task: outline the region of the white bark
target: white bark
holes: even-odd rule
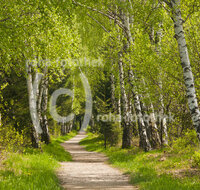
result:
[[[148,138],[145,124],[144,122],[139,98],[138,93],[137,93],[133,84],[134,79],[134,75],[130,64],[129,74],[129,78],[132,89],[132,93],[134,98],[134,106],[135,108],[138,121],[139,132],[140,136],[140,146],[146,151],[152,150],[151,149],[151,145]],[[123,16],[121,16],[123,20],[123,24],[125,27],[125,34],[128,41],[128,47],[134,45],[134,41],[131,33],[130,24],[130,19],[129,14],[124,14],[122,11],[121,15]],[[124,2],[127,0],[123,0]]]
[[[140,102],[139,97],[138,95],[134,93],[134,104],[137,117],[138,121],[139,130],[140,138],[140,146],[146,151],[152,150],[151,149],[151,145],[148,138],[147,134],[147,130],[144,122],[141,106]]]
[[[148,98],[150,102],[150,107],[149,105],[150,111],[149,120],[150,124],[149,122],[150,127],[149,125],[151,135],[150,135],[151,137],[151,141],[152,139],[153,145],[151,146],[156,146],[161,144],[160,135],[159,137],[158,127],[156,123],[157,122],[156,118],[153,104],[151,100],[150,94],[148,92],[148,88],[146,84],[144,79],[142,79],[144,87],[145,87],[147,91],[146,95],[147,93],[147,98]]]
[[[42,100],[44,92],[44,79],[43,77],[41,84],[39,95],[38,100],[38,117],[40,121],[41,124],[42,122],[42,106],[41,108],[42,104]]]
[[[45,70],[44,82],[43,87],[44,85],[43,90],[44,91],[43,94],[44,98],[42,104],[42,130],[43,130],[42,135],[42,139],[47,145],[50,141],[48,122],[47,114],[48,104],[48,83],[47,68]]]
[[[173,17],[175,34],[176,39],[178,43],[178,47],[180,55],[183,72],[184,80],[186,88],[186,91],[188,102],[189,107],[192,118],[193,124],[196,130],[199,141],[200,139],[200,113],[196,96],[195,86],[194,83],[194,79],[190,63],[190,61],[187,47],[183,26],[183,22],[181,14],[180,5],[180,0],[172,0],[171,3],[173,13]]]
[[[161,114],[160,112],[162,119],[161,117],[161,122],[160,122],[162,138],[161,140],[164,145],[168,145],[169,144],[168,139],[169,139],[168,134],[167,120],[165,116],[164,105],[164,101],[162,91],[163,88],[162,83],[161,76],[160,76],[159,77],[159,86],[161,91],[160,96],[161,109],[160,110]],[[162,30],[160,29],[156,34],[156,36],[157,40],[155,40],[156,50],[157,54],[160,55],[161,49],[160,43],[162,39]],[[160,28],[161,26],[163,24],[160,24]],[[159,76],[160,74],[159,72]]]
[[[151,114],[150,112],[150,117],[152,129],[152,137],[156,144],[162,145],[161,144],[161,142],[160,137],[158,132],[158,130],[159,132],[158,127],[156,123],[156,118],[153,103],[152,105],[152,101],[150,104]],[[166,119],[162,119],[165,121],[166,121]],[[166,126],[166,122],[164,125]]]
[[[128,111],[128,101],[126,92],[125,88],[124,77],[124,71],[122,59],[122,53],[119,53],[119,63],[118,61],[119,69],[120,81],[120,85],[122,97],[123,109],[124,113],[123,117],[127,122],[128,116],[129,118]]]
[[[167,125],[166,118],[164,116],[164,109],[163,96],[161,91],[160,96],[160,98],[159,99],[161,104],[160,113],[160,117],[162,118],[159,118],[160,130],[160,134],[161,134],[159,138],[159,144],[168,144],[168,140]],[[162,33],[161,30],[157,31],[156,34],[152,26],[150,29],[149,37],[152,45],[155,45],[155,53],[156,51],[157,55],[160,55],[160,42],[162,37]],[[153,112],[151,117],[155,126],[156,131],[158,131],[157,124],[156,125],[156,120],[155,116],[154,111]],[[160,73],[158,73],[159,77],[159,84],[161,90],[162,88],[162,81],[160,75]],[[151,110],[154,110],[154,109],[152,102],[151,103]],[[149,94],[148,96],[151,102],[151,100]],[[160,26],[161,28],[161,23]],[[157,137],[157,134],[156,135]]]
[[[110,76],[111,82],[111,99],[113,110],[116,114],[117,111],[116,101],[115,94],[115,79],[113,74],[112,72]]]
[[[74,106],[73,108],[75,97],[75,82],[73,77],[73,91],[72,104],[72,112],[74,108]],[[69,131],[68,132],[72,131],[74,122],[74,118],[71,122],[70,120]]]
[[[37,110],[37,94],[39,86],[39,82],[40,82],[42,76],[37,73],[35,78],[34,85],[33,82],[32,73],[31,69],[31,65],[27,65],[28,75],[27,79],[27,83],[29,98],[29,106],[31,118],[33,123],[33,127],[34,131],[33,134],[36,145],[34,146],[39,147],[39,134],[43,133],[40,125],[40,121],[38,117]]]
[[[147,135],[147,131],[143,117],[142,111],[141,104],[138,94],[136,93],[134,89],[136,88],[133,86],[133,82],[134,78],[132,71],[130,69],[129,74],[130,74],[129,76],[131,80],[132,92],[134,100],[134,107],[135,109],[138,122],[139,133],[140,139],[140,147],[141,147],[146,151],[148,151],[152,149],[152,148]]]
[[[118,108],[119,122],[119,126],[121,126],[122,115],[121,108],[121,96],[119,94],[118,104]]]
[[[31,70],[31,66],[29,64],[28,66],[28,73],[27,82],[29,97],[29,102],[30,112],[33,124],[33,126],[37,134],[41,134],[42,133],[42,129],[41,129],[39,120],[37,112],[37,94],[38,90],[39,82],[40,81],[42,76],[37,73],[35,78],[34,85],[33,82]]]
[[[119,69],[120,86],[121,90],[122,104],[122,121],[124,125],[123,126],[123,143],[122,147],[125,148],[127,148],[131,146],[132,131],[130,125],[130,118],[128,106],[128,101],[126,92],[125,88],[124,79],[124,72],[122,58],[122,52],[119,52],[119,59],[118,63]]]
[[[169,137],[168,138],[167,124],[167,120],[165,116],[164,107],[164,102],[162,93],[161,92],[160,97],[161,108],[160,111],[160,117],[162,117],[158,119],[160,120],[159,123],[160,121],[161,131],[162,136],[161,134],[161,140],[164,145],[168,145],[168,141]],[[159,83],[160,89],[162,89],[162,83],[161,79]]]

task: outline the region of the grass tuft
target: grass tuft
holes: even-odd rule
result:
[[[33,149],[28,149],[22,154],[17,153],[13,154],[9,154],[7,159],[3,163],[3,168],[5,169],[0,170],[0,189],[5,190],[9,190],[13,189],[18,190],[60,190],[61,188],[58,179],[56,175],[56,170],[59,166],[59,162],[64,161],[71,161],[71,157],[69,153],[68,154],[60,144],[61,143],[71,138],[77,134],[73,132],[65,136],[53,139],[51,144],[47,145],[43,145],[42,149],[43,152]]]

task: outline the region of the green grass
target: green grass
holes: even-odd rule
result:
[[[170,153],[170,151],[166,150],[156,150],[146,153],[142,151],[138,148],[134,148],[126,150],[122,150],[121,148],[110,147],[105,150],[103,146],[103,141],[100,137],[89,134],[89,135],[86,139],[82,140],[81,145],[84,145],[88,151],[93,151],[102,152],[106,154],[109,158],[109,162],[114,166],[120,169],[131,176],[131,183],[135,185],[140,187],[140,189],[149,190],[200,190],[200,185],[199,176],[197,175],[190,177],[186,173],[186,176],[180,176],[176,177],[170,173],[174,171],[182,169],[191,170],[190,165],[191,153],[179,154]]]
[[[56,170],[59,166],[59,161],[71,161],[71,157],[69,153],[63,150],[65,149],[59,144],[71,138],[77,134],[73,132],[65,136],[56,139],[52,139],[52,143],[48,145],[42,145],[42,152],[37,150],[32,149],[28,149],[22,154],[17,153],[13,154],[9,154],[7,159],[3,163],[3,168],[0,172],[0,189],[5,190],[60,190],[61,188],[59,184],[58,178],[56,176]]]

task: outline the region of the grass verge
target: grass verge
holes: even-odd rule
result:
[[[5,190],[13,190],[11,189],[20,190],[60,190],[61,188],[59,184],[58,178],[56,176],[56,170],[59,166],[59,162],[64,161],[71,161],[71,155],[67,152],[64,149],[60,144],[65,141],[68,140],[76,135],[75,131],[65,136],[60,137],[56,139],[52,139],[52,143],[48,145],[42,145],[42,152],[38,150],[31,149],[27,149],[23,154],[16,153],[8,154],[8,158],[3,162],[3,169],[0,170],[0,189]]]
[[[120,169],[131,176],[131,183],[135,185],[140,187],[140,189],[149,190],[200,190],[200,174],[198,169],[193,169],[190,167],[191,153],[177,154],[171,153],[167,149],[163,150],[156,150],[146,153],[142,151],[136,147],[131,149],[125,150],[120,148],[110,147],[105,150],[103,140],[101,137],[89,134],[89,136],[81,141],[81,145],[84,145],[88,151],[92,151],[101,152],[105,153],[109,158],[109,162],[114,166]]]

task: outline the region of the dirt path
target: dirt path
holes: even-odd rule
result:
[[[60,178],[61,183],[64,188],[68,190],[80,189],[95,190],[93,189],[114,190],[116,189],[121,190],[134,190],[138,189],[130,185],[128,181],[129,181],[128,177],[124,175],[118,170],[111,167],[104,162],[107,161],[107,157],[99,153],[91,152],[86,151],[83,147],[79,145],[79,142],[87,136],[84,134],[80,134],[72,139],[62,144],[66,151],[70,152],[73,158],[73,162],[65,162],[61,163],[62,166],[58,173],[58,177]]]

